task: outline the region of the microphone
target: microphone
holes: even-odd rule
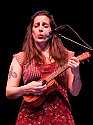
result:
[[[54,31],[47,32],[46,35],[47,38],[51,38],[53,34],[59,33],[58,32],[66,27],[66,25],[62,25],[60,26],[55,29],[54,30]]]

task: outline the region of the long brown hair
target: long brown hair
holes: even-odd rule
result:
[[[32,36],[32,29],[34,21],[34,18],[39,15],[46,15],[50,20],[50,24],[52,32],[54,31],[57,26],[54,20],[52,15],[47,11],[45,10],[41,10],[43,11],[39,11],[34,14],[31,18],[31,20],[29,26],[27,28],[26,33],[23,44],[22,48],[22,52],[23,50],[26,54],[26,60],[24,61],[29,62],[30,62],[34,59],[35,59],[37,63],[44,63],[44,59],[42,53],[42,52],[35,44],[34,40]],[[67,62],[68,58],[68,54],[66,49],[63,44],[61,39],[57,37],[58,36],[54,34],[52,37],[51,39],[50,37],[49,47],[50,45],[49,52],[50,56],[60,65],[62,65]]]

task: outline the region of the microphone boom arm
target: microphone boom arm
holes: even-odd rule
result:
[[[75,41],[60,34],[58,34],[58,37],[62,38],[67,41],[69,41],[69,42],[82,48],[85,50],[89,51],[89,52],[93,53],[93,49],[83,45],[78,43],[78,42]]]

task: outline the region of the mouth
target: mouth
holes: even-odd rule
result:
[[[44,35],[40,35],[42,34],[38,35],[39,40],[40,39],[44,38]]]

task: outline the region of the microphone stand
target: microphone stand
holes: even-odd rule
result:
[[[83,45],[78,43],[78,42],[75,41],[60,34],[57,34],[59,38],[60,36],[61,40],[62,38],[67,41],[77,46],[78,46],[91,53],[93,53],[93,49]]]

